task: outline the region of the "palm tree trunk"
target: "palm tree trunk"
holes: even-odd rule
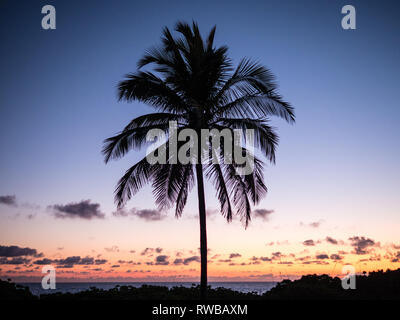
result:
[[[196,166],[196,170],[198,193],[199,216],[200,224],[200,244],[201,266],[201,276],[200,287],[201,299],[206,299],[207,287],[207,244],[206,221],[206,215],[205,202],[204,187],[203,172],[202,163],[197,163]]]

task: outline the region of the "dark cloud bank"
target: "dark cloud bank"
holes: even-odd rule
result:
[[[14,195],[3,195],[5,196],[0,196],[0,204],[11,206],[17,206],[16,196]]]
[[[96,203],[91,203],[90,200],[84,200],[74,203],[70,203],[65,205],[61,205],[57,204],[48,207],[53,213],[56,218],[80,218],[90,220],[96,218],[102,219],[105,215],[100,210],[100,204]]]

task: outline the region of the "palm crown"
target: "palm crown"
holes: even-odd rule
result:
[[[131,149],[141,147],[146,141],[146,134],[151,129],[158,128],[168,132],[170,121],[177,121],[179,130],[184,128],[233,129],[253,129],[255,134],[255,145],[269,161],[274,162],[278,137],[268,122],[269,116],[278,116],[289,122],[294,122],[293,108],[276,93],[276,86],[272,73],[265,67],[248,59],[242,59],[234,72],[225,46],[215,48],[213,44],[216,27],[211,30],[205,42],[201,36],[197,24],[193,23],[192,28],[186,23],[178,22],[175,29],[183,36],[175,39],[167,27],[163,29],[162,46],[148,50],[144,56],[138,63],[138,69],[150,64],[154,64],[154,72],[139,70],[126,76],[119,84],[119,99],[128,101],[139,100],[152,106],[159,112],[144,115],[132,120],[119,134],[106,140],[103,151],[106,162],[113,158],[119,158]],[[120,180],[116,189],[116,202],[120,208],[147,182],[151,182],[156,201],[161,210],[176,204],[175,210],[176,216],[180,216],[185,206],[189,192],[194,184],[194,172],[192,164],[161,164],[151,165],[144,158],[128,170]],[[252,203],[256,205],[267,189],[263,181],[263,162],[254,156],[254,170],[252,174],[242,176],[235,174],[235,163],[223,164],[208,163],[204,165],[205,175],[214,184],[221,207],[221,213],[230,221],[235,210],[242,218],[247,227],[250,217]]]

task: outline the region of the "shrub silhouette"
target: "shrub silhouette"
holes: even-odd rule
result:
[[[0,280],[0,300],[33,300],[37,299],[37,297],[33,295],[30,291],[28,287],[21,286],[14,283],[9,280],[7,281]]]
[[[356,290],[344,290],[338,277],[331,277],[327,275],[306,275],[297,280],[283,280],[270,290],[261,295],[254,292],[244,293],[224,288],[212,289],[208,286],[207,295],[208,299],[215,300],[312,300],[400,300],[400,269],[392,270],[371,272],[367,275],[360,275],[356,277]],[[200,285],[190,287],[176,286],[170,289],[163,286],[143,285],[139,288],[131,286],[120,286],[107,290],[91,287],[87,290],[74,293],[59,293],[43,294],[38,297],[34,296],[27,287],[20,286],[8,281],[0,281],[0,300],[37,300],[56,301],[79,300],[199,300]]]

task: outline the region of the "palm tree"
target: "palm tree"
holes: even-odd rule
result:
[[[271,72],[260,64],[243,58],[234,70],[231,61],[227,56],[227,46],[216,48],[213,44],[216,27],[214,26],[204,41],[201,35],[198,26],[194,21],[191,26],[183,22],[177,22],[175,29],[180,35],[175,39],[168,28],[163,28],[162,45],[147,51],[143,58],[138,61],[138,71],[129,74],[118,85],[119,100],[141,101],[155,108],[156,112],[140,116],[134,119],[118,134],[105,140],[103,151],[106,163],[110,160],[122,157],[130,150],[142,147],[146,142],[146,135],[149,130],[157,128],[165,131],[168,138],[169,121],[177,121],[178,131],[189,127],[199,133],[203,129],[254,130],[254,144],[264,158],[274,163],[278,137],[273,128],[269,124],[269,116],[279,116],[291,124],[295,120],[293,109],[276,91],[277,86]],[[201,279],[201,297],[205,299],[207,287],[207,255],[206,210],[204,188],[204,175],[214,185],[221,208],[221,212],[228,222],[232,220],[234,214],[239,215],[246,228],[251,218],[251,204],[255,205],[267,191],[263,176],[263,161],[252,154],[255,168],[251,174],[239,175],[235,172],[239,165],[234,162],[183,164],[150,164],[145,157],[130,168],[119,181],[115,191],[115,200],[119,209],[147,183],[151,183],[156,203],[162,211],[175,205],[175,217],[180,217],[185,206],[189,193],[197,180],[198,203],[200,227]],[[153,72],[141,69],[149,64],[154,66]],[[244,146],[241,151],[251,154]]]

